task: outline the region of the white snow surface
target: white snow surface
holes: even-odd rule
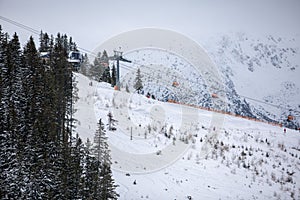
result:
[[[191,199],[300,199],[300,133],[289,129],[284,133],[283,128],[226,115],[219,118],[221,125],[216,128],[212,123],[215,113],[185,106],[157,101],[137,94],[130,94],[123,91],[114,91],[109,84],[95,82],[80,74],[76,74],[79,100],[75,104],[77,111],[74,116],[78,121],[76,131],[85,142],[88,138],[93,142],[93,136],[96,130],[96,124],[100,117],[106,125],[108,121],[107,115],[110,110],[117,121],[115,125],[116,131],[106,131],[111,152],[113,175],[118,186],[117,191],[120,195],[120,199],[187,199],[191,196]],[[161,130],[165,124],[168,134],[171,126],[174,126],[170,138],[165,137]],[[132,126],[132,140],[130,139],[131,133]],[[183,143],[180,138],[186,139]],[[152,127],[150,133],[148,127]]]

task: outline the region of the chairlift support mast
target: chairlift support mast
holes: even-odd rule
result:
[[[133,61],[128,60],[124,58],[123,57],[123,52],[114,50],[114,56],[109,57],[109,60],[116,60],[117,62],[116,77],[116,85],[118,90],[120,90],[120,76],[119,63],[120,61],[125,62],[131,63]]]

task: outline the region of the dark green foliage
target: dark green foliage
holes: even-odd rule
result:
[[[117,186],[116,186],[112,177],[112,174],[110,164],[104,162],[101,166],[100,177],[101,177],[100,182],[100,187],[101,192],[100,195],[100,199],[104,200],[109,199],[117,199],[119,196],[116,192],[115,190]]]
[[[93,64],[92,64],[89,72],[89,76],[95,80],[109,83],[113,84],[115,81],[116,83],[115,78],[114,79],[111,75],[109,65],[109,58],[107,52],[104,50],[101,57],[101,53],[99,52],[96,57]],[[114,73],[116,72],[111,72]],[[115,77],[115,75],[113,76]]]
[[[112,68],[111,82],[111,86],[114,87],[116,84],[116,68],[114,64]]]
[[[101,119],[100,119],[98,124],[98,128],[95,134],[94,139],[94,144],[93,153],[97,161],[99,161],[99,168],[97,176],[99,177],[99,186],[100,194],[97,199],[105,200],[108,199],[117,199],[118,195],[115,190],[117,186],[116,186],[112,177],[111,166],[111,160],[108,147],[106,134],[105,133],[104,124],[103,124]]]
[[[45,33],[41,33],[39,50],[49,52],[49,59],[47,63],[41,59],[32,37],[29,39],[22,52],[17,34],[14,34],[10,41],[8,34],[3,33],[0,26],[0,155],[0,199],[99,199],[101,194],[100,183],[101,162],[90,156],[79,137],[72,135],[74,123],[73,115],[74,111],[73,105],[76,98],[76,85],[73,79],[71,67],[67,61],[67,52],[77,47],[66,35],[58,34],[55,39]]]
[[[50,50],[50,38],[47,33],[43,33],[41,30],[40,37],[40,43],[39,52],[49,52]]]
[[[105,67],[105,69],[100,79],[100,81],[107,82],[107,83],[111,83],[112,78],[111,80],[110,70],[109,66],[107,67]]]
[[[83,59],[83,63],[81,65],[80,69],[80,73],[81,73],[86,76],[88,76],[89,72],[90,66],[89,60],[87,54],[85,54]]]
[[[136,77],[134,87],[134,89],[138,90],[137,91],[139,95],[140,93],[143,89],[143,86],[141,78],[142,78],[141,73],[139,68],[138,68]]]

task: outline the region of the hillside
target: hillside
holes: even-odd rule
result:
[[[299,125],[299,101],[300,97],[299,66],[300,59],[299,48],[297,45],[298,37],[254,36],[244,33],[231,34],[212,37],[207,39],[203,39],[202,44],[210,57],[217,67],[222,88],[213,88],[208,84],[204,74],[186,60],[178,55],[161,49],[149,48],[139,49],[130,52],[126,52],[126,58],[133,61],[132,64],[121,64],[122,68],[121,74],[123,81],[123,86],[128,85],[131,91],[134,91],[133,87],[136,69],[141,68],[144,84],[144,91],[153,94],[158,98],[164,101],[171,99],[177,101],[204,107],[208,107],[250,117],[261,119],[272,122],[275,121],[291,128],[297,128]],[[211,97],[212,92],[224,96],[222,107],[216,107]],[[295,116],[295,120],[291,122],[287,122],[287,115]],[[178,82],[177,88],[172,86],[172,82]]]
[[[300,199],[300,167],[300,145],[299,132],[288,129],[287,133],[283,133],[283,128],[225,115],[225,116],[207,111],[170,103],[149,99],[142,95],[132,94],[121,91],[114,91],[108,84],[94,82],[80,74],[75,74],[79,91],[79,99],[76,104],[77,131],[84,141],[88,138],[92,140],[96,127],[96,122],[101,117],[107,125],[107,113],[112,111],[113,117],[119,122],[115,123],[116,131],[107,131],[113,164],[112,165],[114,177],[119,186],[117,190],[120,195],[120,199],[188,199],[189,195],[193,199]]]
[[[221,37],[213,37],[207,40],[205,46],[213,60],[214,60],[222,73],[226,75],[232,82],[237,93],[242,97],[251,97],[246,99],[254,113],[258,112],[269,118],[280,122],[286,125],[294,126],[286,122],[286,116],[291,115],[298,117],[295,123],[299,123],[299,115],[300,83],[298,77],[300,73],[299,62],[300,64],[300,55],[298,43],[299,39],[299,35],[289,36],[279,36],[275,34],[266,36],[262,35],[258,36],[241,32],[228,34]],[[253,101],[251,98],[260,101]]]

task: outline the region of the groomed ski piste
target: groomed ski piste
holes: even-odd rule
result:
[[[75,73],[79,98],[75,106],[76,110],[75,117],[78,121],[76,131],[85,143],[88,137],[92,142],[98,121],[100,117],[105,123],[109,146],[111,151],[113,176],[118,186],[117,191],[120,195],[120,199],[272,199],[300,199],[300,133],[289,129],[284,133],[283,128],[226,115],[222,115],[207,111],[180,105],[150,99],[142,95],[127,93],[123,91],[115,91],[109,84],[96,82],[80,74]],[[108,119],[107,115],[110,111],[116,121],[115,125],[116,131],[108,131]]]

